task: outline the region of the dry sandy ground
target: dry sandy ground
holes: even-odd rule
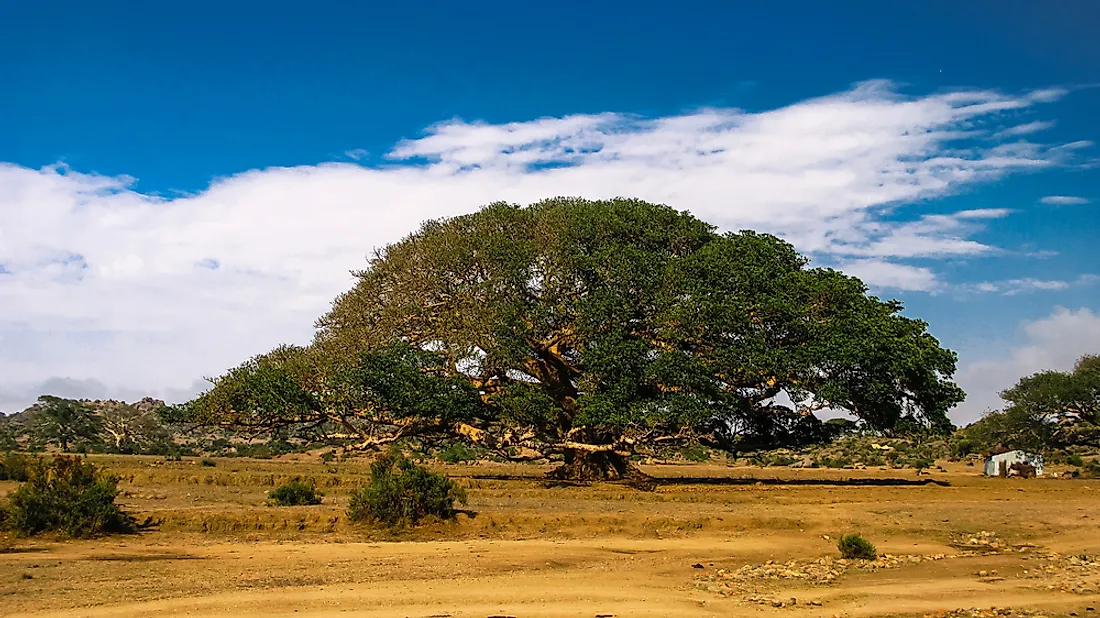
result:
[[[384,617],[699,616],[844,616],[925,615],[962,608],[994,606],[1049,616],[1097,615],[1100,604],[1100,533],[1095,522],[1100,504],[1100,481],[983,479],[971,468],[956,466],[932,476],[951,486],[852,486],[815,484],[854,477],[918,480],[913,471],[846,471],[738,469],[713,466],[649,468],[656,476],[712,478],[642,492],[619,486],[545,487],[536,479],[472,479],[473,475],[537,474],[539,470],[479,466],[448,469],[470,489],[470,508],[478,514],[394,538],[347,526],[340,517],[349,489],[362,480],[363,468],[348,464],[334,470],[310,463],[221,461],[215,469],[129,457],[104,462],[125,477],[126,507],[164,520],[159,529],[132,536],[74,542],[7,540],[8,549],[0,555],[0,616],[373,616]],[[279,508],[260,506],[270,484],[298,472],[330,486],[320,507]],[[859,530],[894,558],[881,570],[815,562],[836,559],[835,537]],[[837,575],[824,582],[801,577],[810,561]],[[753,476],[782,481],[776,484],[725,480]]]

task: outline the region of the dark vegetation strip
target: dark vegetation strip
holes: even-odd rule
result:
[[[934,485],[944,487],[951,486],[949,482],[936,479],[866,478],[828,479],[798,478],[794,479],[744,477],[652,477],[651,482],[657,486],[696,485],[789,485],[812,486],[921,486]],[[530,481],[546,480],[536,476],[499,474],[471,474],[458,477],[477,480],[514,481]],[[564,484],[559,481],[553,484]]]

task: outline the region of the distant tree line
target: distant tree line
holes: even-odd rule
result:
[[[982,419],[958,431],[962,450],[985,451],[1005,449],[1019,449],[1031,451],[1046,451],[1056,449],[1100,447],[1100,355],[1088,355],[1079,359],[1071,371],[1043,371],[1022,378],[1012,387],[1000,393],[1006,404],[1001,410],[988,412]]]

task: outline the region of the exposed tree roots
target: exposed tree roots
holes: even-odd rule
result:
[[[568,449],[565,453],[565,463],[547,474],[548,478],[561,481],[583,482],[598,481],[621,482],[635,488],[650,491],[656,487],[655,481],[631,463],[627,457],[613,451],[603,451],[591,452],[575,449]]]

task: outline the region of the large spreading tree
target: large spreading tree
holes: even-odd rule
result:
[[[657,441],[705,435],[761,435],[789,429],[791,418],[805,418],[824,408],[847,411],[869,428],[885,432],[917,428],[945,431],[952,427],[945,413],[964,396],[951,379],[957,358],[926,331],[926,323],[900,315],[901,303],[870,297],[863,282],[832,269],[812,268],[789,244],[773,236],[751,232],[723,233],[686,213],[636,200],[593,201],[560,197],[524,207],[496,202],[471,215],[425,222],[419,231],[377,252],[352,289],[335,300],[309,348],[286,346],[251,360],[214,381],[214,387],[185,408],[191,420],[239,427],[312,429],[357,440],[364,447],[406,436],[429,438],[464,437],[518,457],[564,453],[566,476],[614,478],[630,472],[626,456]]]

